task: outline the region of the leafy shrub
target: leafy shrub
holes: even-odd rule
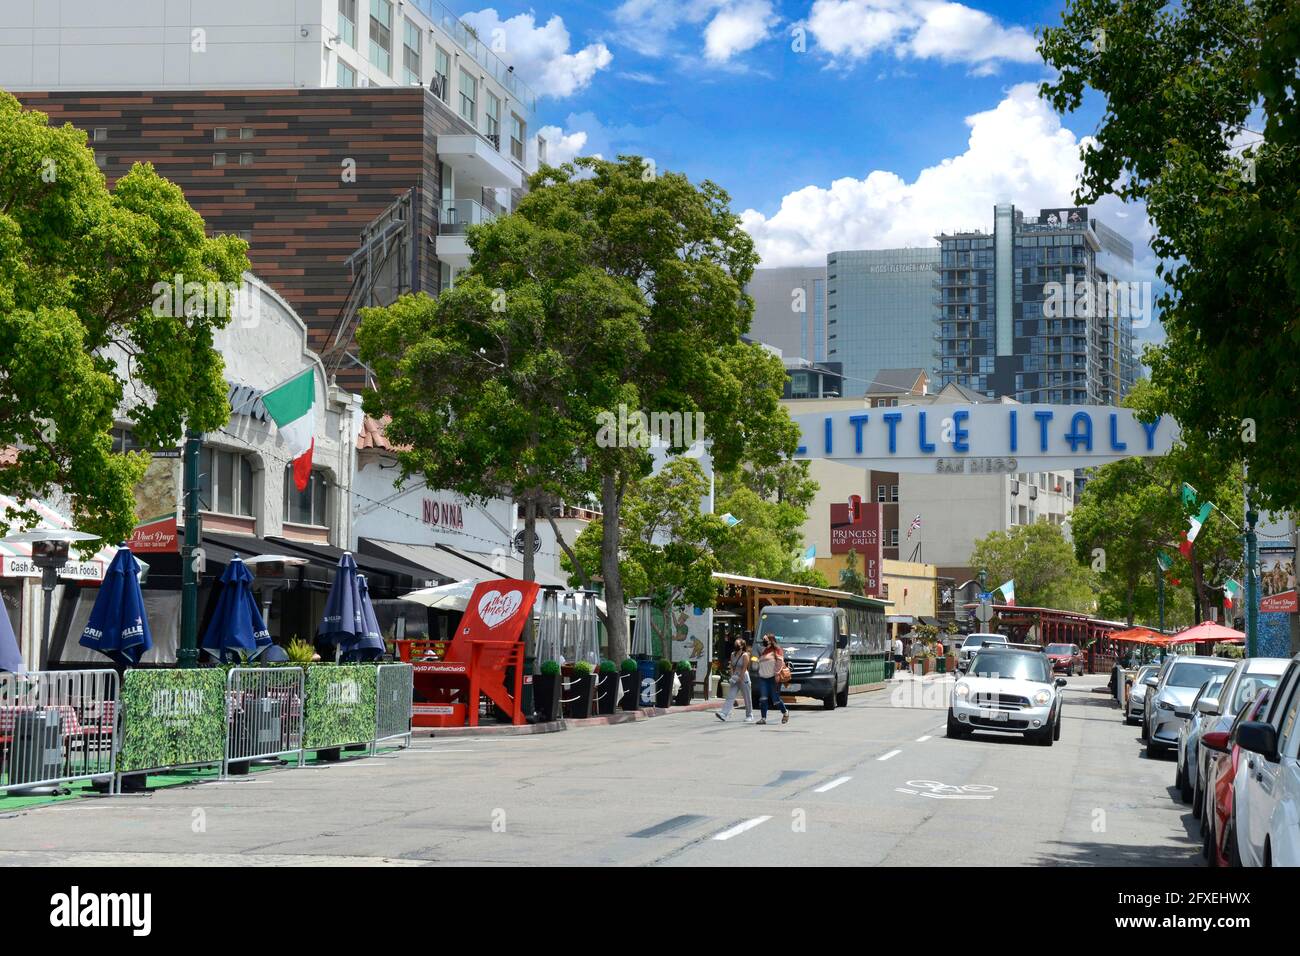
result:
[[[601,661],[599,665],[599,673],[603,675],[613,674],[617,672],[618,669],[614,662],[606,659]]]
[[[660,658],[657,662],[657,671],[660,675],[670,673],[673,668],[672,662],[666,658]]]
[[[553,676],[561,673],[560,665],[555,660],[547,660],[541,663],[541,675]]]
[[[580,660],[575,663],[574,668],[575,673],[586,676],[591,674],[593,671],[593,667],[589,661],[584,660]]]
[[[680,673],[693,673],[695,669],[692,663],[688,660],[681,660],[676,663],[676,670]]]
[[[626,674],[636,674],[638,671],[638,664],[634,659],[629,657],[624,659],[621,665],[622,672]]]
[[[291,664],[303,664],[311,662],[315,652],[313,645],[309,642],[296,637],[284,648]]]

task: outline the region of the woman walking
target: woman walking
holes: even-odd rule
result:
[[[749,672],[750,666],[749,644],[742,638],[738,638],[730,660],[730,672],[728,692],[723,706],[716,714],[718,719],[725,722],[733,708],[737,693],[742,694],[746,713],[745,723],[753,723],[751,684]]]
[[[775,704],[782,712],[782,724],[788,723],[789,717],[788,709],[779,692],[779,674],[785,665],[783,652],[772,635],[763,635],[762,641],[763,645],[759,658],[758,668],[760,719],[756,722],[761,725],[766,723],[769,701]]]

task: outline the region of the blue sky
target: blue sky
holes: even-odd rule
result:
[[[1034,30],[1060,21],[1061,4],[1003,0],[790,0],[617,0],[609,3],[560,0],[458,8],[541,95],[537,119],[549,142],[552,162],[576,154],[636,152],[697,181],[708,177],[728,190],[768,265],[816,263],[831,249],[926,245],[936,230],[991,226],[993,203],[1011,200],[1033,215],[1042,206],[1067,204],[1079,170],[1079,139],[1093,132],[1100,114],[1099,101],[1062,120],[1037,98],[1034,86],[1049,75],[1035,50]],[[1138,244],[1140,278],[1154,278],[1147,242],[1149,228],[1141,211],[1106,200],[1094,213]]]

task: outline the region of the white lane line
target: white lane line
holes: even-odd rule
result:
[[[842,776],[819,787],[814,790],[815,793],[824,793],[847,782],[852,779],[850,776]]]
[[[884,761],[890,759],[903,751],[895,749],[877,758],[878,761]]]
[[[713,837],[714,840],[727,840],[759,825],[771,819],[771,815],[766,815],[753,818],[735,826],[718,834]]]
[[[920,737],[916,739],[916,742],[924,742],[932,739],[932,736],[927,734]]]

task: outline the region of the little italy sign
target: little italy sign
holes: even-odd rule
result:
[[[1060,470],[1093,467],[1128,457],[1163,456],[1178,438],[1177,424],[1167,415],[1147,424],[1138,420],[1131,409],[1102,406],[991,403],[970,405],[922,405],[856,409],[793,416],[802,433],[798,457],[819,458],[903,473],[988,474]]]

